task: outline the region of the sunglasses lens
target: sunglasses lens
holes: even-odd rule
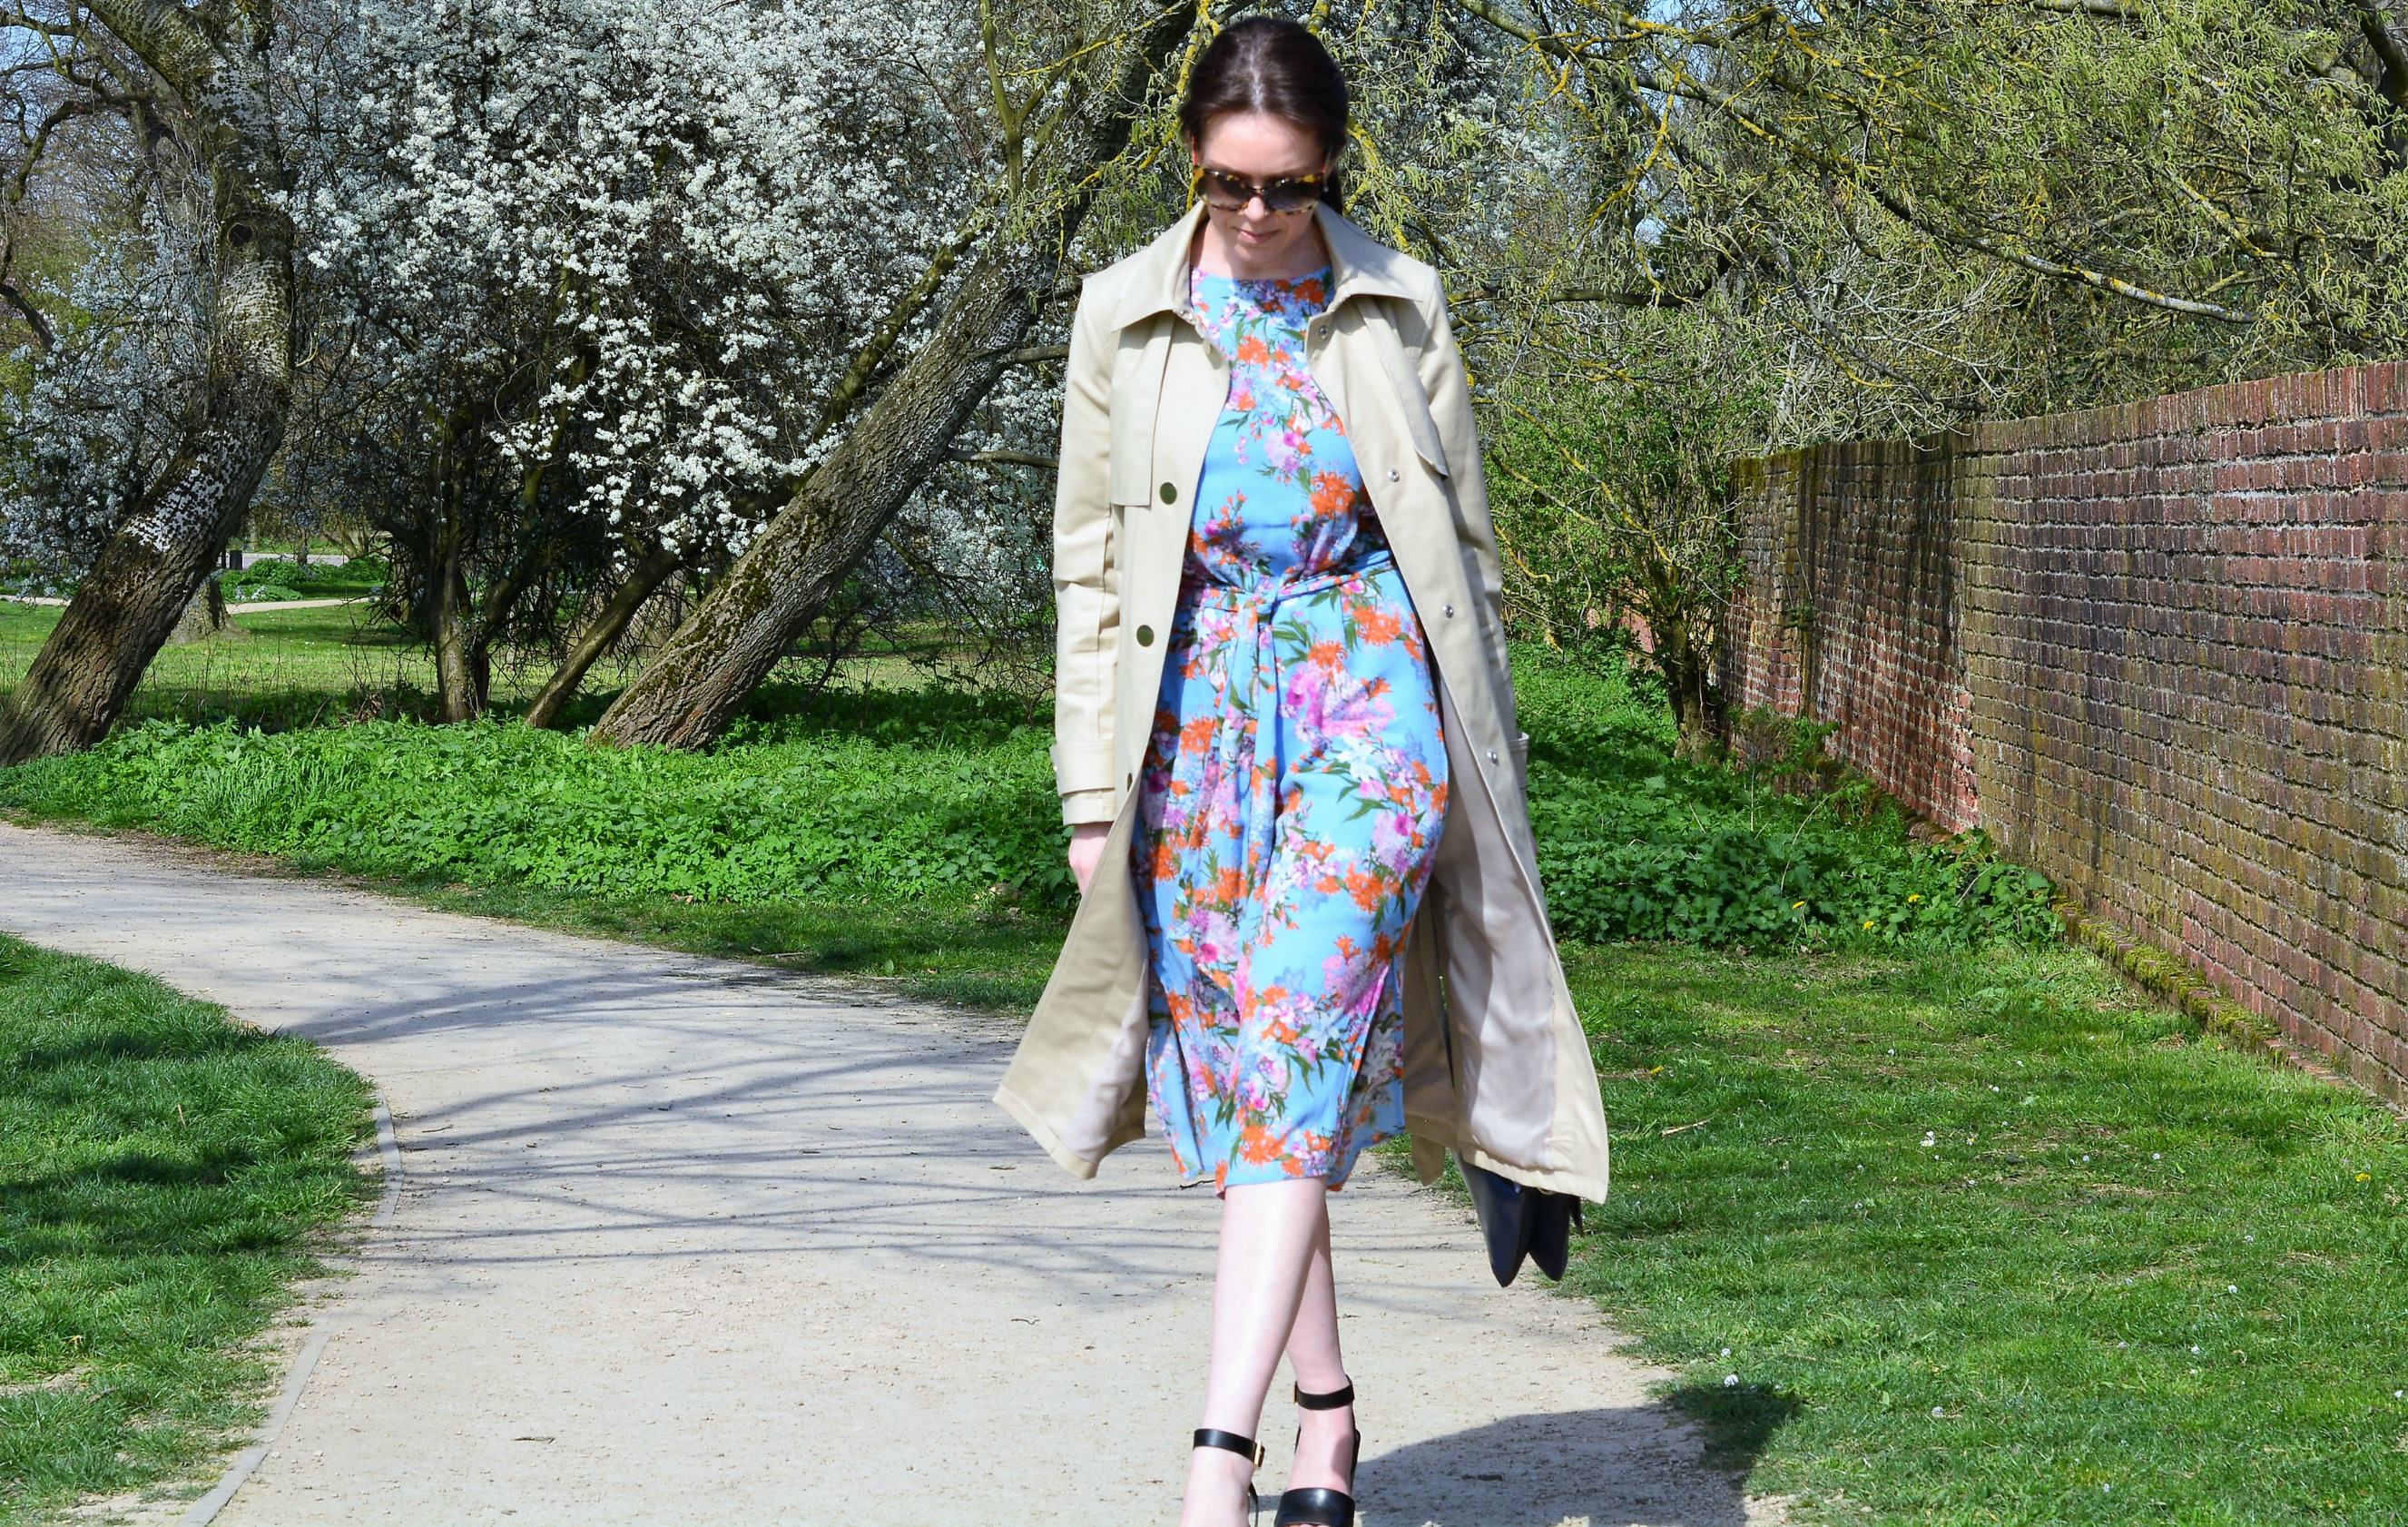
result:
[[[1226,210],[1242,209],[1259,191],[1268,209],[1275,213],[1290,212],[1311,205],[1318,196],[1317,182],[1282,180],[1261,187],[1219,171],[1208,170],[1202,174],[1205,198],[1216,207]]]

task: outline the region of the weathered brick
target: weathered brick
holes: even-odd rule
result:
[[[1830,743],[1918,813],[1951,829],[1977,825],[2137,936],[2184,951],[2220,989],[2389,1098],[2408,1094],[2408,362],[2236,383],[2047,418],[1985,422],[1963,433],[1828,446],[1733,468],[1750,587],[1730,618],[1724,682],[1740,702],[1840,721]],[[1791,633],[1783,614],[1798,599],[1813,603],[1813,629]]]

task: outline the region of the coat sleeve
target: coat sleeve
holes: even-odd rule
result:
[[[1110,357],[1091,283],[1083,285],[1072,320],[1066,373],[1054,517],[1052,577],[1056,598],[1055,738],[1050,753],[1066,826],[1111,819],[1113,716],[1119,609],[1109,563],[1111,519],[1108,496]]]
[[[1504,641],[1501,560],[1489,504],[1467,371],[1455,339],[1442,282],[1434,281],[1422,311],[1426,330],[1416,358],[1418,372],[1448,463],[1449,479],[1459,521],[1456,531],[1472,554],[1484,615],[1484,635],[1496,667],[1508,738],[1515,742],[1517,758],[1522,746]]]

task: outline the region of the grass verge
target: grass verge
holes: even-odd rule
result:
[[[331,1230],[377,1188],[350,1158],[373,1134],[371,1088],[302,1038],[266,1035],[139,973],[47,951],[0,934],[0,1525],[55,1521],[78,1499],[186,1477],[208,1465],[264,1416],[283,1364],[254,1340],[283,1307],[293,1282],[322,1272]]]
[[[2408,1231],[2408,1124],[2373,1102],[2200,1033],[2192,1020],[2141,997],[2079,946],[1944,953],[1752,956],[1636,944],[1570,947],[1568,970],[1594,1044],[1615,1151],[1612,1196],[1591,1213],[1566,1283],[1641,1337],[1641,1350],[1685,1374],[1670,1399],[1707,1425],[1717,1461],[1752,1468],[1751,1490],[1794,1492],[1803,1520],[1935,1523],[2326,1523],[2392,1527],[2408,1519],[2408,1325],[2398,1318]]]

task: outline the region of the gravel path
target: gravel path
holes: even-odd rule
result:
[[[381,1087],[401,1161],[390,1224],[368,1228],[349,1276],[314,1285],[287,1345],[314,1357],[280,1433],[214,1520],[228,1527],[828,1523],[1134,1524],[1172,1521],[1206,1326],[1214,1204],[1175,1188],[1159,1143],[1126,1147],[1083,1186],[1060,1174],[988,1100],[1012,1043],[1010,1026],[766,969],[433,911],[331,882],[256,872],[200,850],[0,824],[0,926],[38,943],[146,971],[269,1029],[305,1033]],[[1336,1203],[1340,1277],[1367,1448],[1358,1481],[1368,1527],[1772,1523],[1780,1509],[1697,1465],[1697,1433],[1644,1396],[1664,1371],[1629,1361],[1597,1310],[1526,1280],[1503,1291],[1487,1276],[1468,1217],[1392,1172],[1367,1170]],[[1282,1480],[1293,1416],[1282,1398],[1267,1410],[1267,1491]]]

